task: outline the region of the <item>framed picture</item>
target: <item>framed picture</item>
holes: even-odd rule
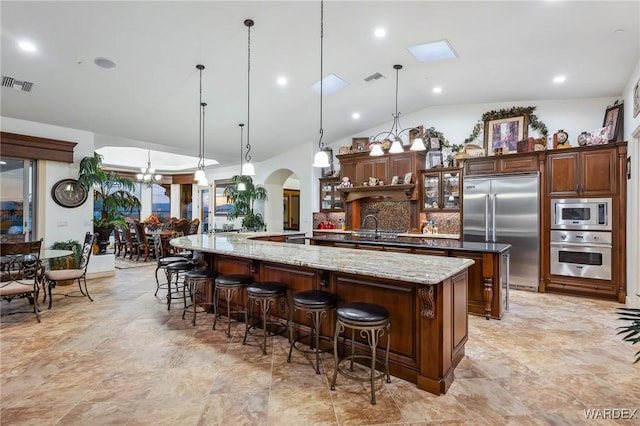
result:
[[[427,164],[428,168],[434,168],[442,165],[443,161],[442,151],[431,151],[433,152],[428,152],[427,157]]]
[[[334,172],[333,163],[333,152],[332,148],[326,148],[322,149],[327,153],[327,158],[328,156],[330,166],[326,168],[322,168],[321,171],[321,176],[324,177],[328,177],[332,176]]]
[[[428,143],[428,150],[431,151],[436,151],[441,150],[441,143],[438,137],[430,137]]]
[[[356,138],[352,138],[352,151],[359,152],[368,150],[369,139],[366,137],[358,137]]]
[[[517,142],[528,137],[528,115],[522,115],[503,119],[489,120],[485,121],[484,140],[484,147],[488,156],[493,154],[495,148],[501,148],[501,152],[508,153],[517,152]]]
[[[607,138],[609,142],[615,142],[619,139],[617,138],[622,135],[623,111],[623,103],[619,103],[609,107],[606,110],[603,122],[603,127],[607,127]]]
[[[411,182],[412,176],[412,172],[407,172],[404,176],[403,184],[410,184]]]
[[[640,114],[640,78],[636,83],[633,90],[633,116],[634,118]]]
[[[391,181],[391,185],[397,185],[399,180],[399,177],[397,176],[393,176]]]

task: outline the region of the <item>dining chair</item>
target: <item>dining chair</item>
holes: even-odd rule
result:
[[[194,218],[190,223],[189,232],[188,230],[188,235],[192,235],[197,234],[199,227],[200,221],[198,218]]]
[[[48,309],[52,308],[52,289],[59,285],[73,284],[74,280],[78,282],[79,290],[82,296],[86,296],[90,301],[94,301],[89,294],[87,287],[86,276],[86,272],[93,249],[94,242],[98,235],[87,232],[84,240],[80,264],[77,269],[68,269],[45,271],[44,278],[47,284],[49,300]],[[63,296],[73,296],[73,294],[66,294]],[[82,284],[84,284],[84,291],[82,285]]]
[[[120,229],[117,227],[115,227],[113,233],[114,231],[114,255],[117,257],[122,253],[124,248],[124,254],[126,257],[126,251],[125,242],[121,233]]]
[[[136,232],[137,244],[137,254],[136,261],[140,260],[140,256],[144,253],[144,257],[143,261],[147,261],[149,256],[149,252],[154,250],[153,242],[149,241],[147,237],[146,231],[144,223],[134,219],[134,224]]]
[[[186,219],[182,218],[177,221],[174,225],[174,230],[179,232],[183,232],[185,236],[186,235],[189,235],[190,225],[191,227],[190,223],[191,222]]]
[[[39,282],[41,276],[42,266],[40,259],[40,252],[42,243],[42,239],[37,241],[12,243],[0,243],[0,250],[1,261],[0,272],[0,298],[9,302],[16,298],[27,298],[34,307],[33,311],[38,322],[40,321],[38,302]]]
[[[123,256],[125,259],[128,253],[129,255],[129,259],[133,259],[133,255],[138,253],[137,239],[131,231],[131,226],[127,223],[125,227],[121,229],[124,243],[124,251]]]

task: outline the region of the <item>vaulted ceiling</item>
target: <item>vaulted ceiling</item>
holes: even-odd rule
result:
[[[195,160],[174,155],[198,156],[198,64],[203,64],[203,100],[207,102],[205,132],[205,156],[226,165],[238,163],[240,134],[238,124],[247,122],[247,29],[243,23],[247,17],[256,21],[251,31],[251,110],[250,133],[253,160],[258,162],[287,149],[318,141],[319,95],[310,88],[320,77],[320,1],[86,1],[3,1],[0,5],[2,33],[2,75],[34,83],[30,92],[2,87],[1,114],[5,116],[96,132],[96,148],[108,146],[135,147],[170,153],[164,158],[153,156],[154,166],[167,171],[195,168]],[[344,90],[324,96],[324,141],[331,142],[389,121],[394,110],[395,64],[403,64],[399,80],[399,110],[405,114],[430,106],[457,104],[620,96],[640,56],[640,7],[638,1],[326,1],[324,7],[324,76],[333,73],[350,84]],[[459,57],[437,62],[420,62],[406,49],[411,45],[447,39]],[[120,166],[145,166],[146,154],[116,154]],[[93,61],[101,56],[114,61],[116,68],[99,68]],[[36,52],[23,52],[17,45],[27,39],[37,46]],[[552,78],[562,73],[567,79],[563,85],[552,84]],[[375,28],[386,28],[385,38],[374,37]],[[377,72],[385,77],[366,83],[365,78]],[[280,87],[275,80],[285,76],[289,84]],[[432,93],[433,86],[442,86],[442,93]],[[360,112],[360,119],[352,119],[353,112]]]

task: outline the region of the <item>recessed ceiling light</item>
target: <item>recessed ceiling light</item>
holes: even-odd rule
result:
[[[287,85],[287,81],[288,82],[286,77],[278,77],[277,82],[278,85],[283,86]]]
[[[378,28],[374,30],[374,35],[379,38],[382,38],[386,36],[386,30],[383,28]]]
[[[335,93],[340,90],[348,86],[349,84],[334,74],[331,74],[322,80],[323,90],[323,94],[328,95]],[[318,93],[320,93],[320,80],[311,86],[312,89]]]
[[[438,86],[437,86],[433,88],[433,93],[440,93],[442,92],[442,88]]]
[[[36,51],[36,46],[32,42],[26,41],[21,41],[17,44],[20,48],[21,49],[28,52],[32,52]]]
[[[103,57],[99,57],[94,60],[94,63],[99,67],[107,69],[111,69],[116,67],[116,63],[110,59]]]
[[[355,119],[359,119],[360,117],[360,113],[356,112],[355,111],[352,115],[352,118]]]
[[[408,47],[408,50],[421,62],[428,62],[456,58],[457,54],[453,50],[451,46],[447,40],[441,40]]]
[[[558,84],[562,83],[566,81],[566,77],[564,75],[560,75],[555,77],[554,76],[553,81],[554,83]]]

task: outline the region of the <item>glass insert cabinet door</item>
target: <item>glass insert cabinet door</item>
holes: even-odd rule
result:
[[[441,206],[441,173],[424,173],[423,176],[423,186],[424,190],[423,199],[423,207],[425,210],[430,209],[439,209]]]
[[[320,207],[321,211],[343,211],[343,202],[338,191],[338,188],[340,184],[339,178],[322,178],[319,180],[320,184]]]
[[[443,173],[443,208],[460,209],[460,172],[449,172],[447,173]]]

